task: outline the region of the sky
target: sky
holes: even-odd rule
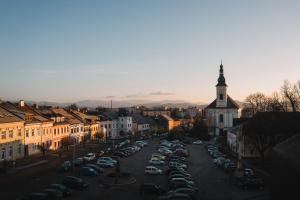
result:
[[[215,97],[215,90],[220,62],[223,62],[229,95],[235,99],[242,100],[248,95],[258,91],[270,94],[274,91],[279,91],[284,80],[297,81],[300,77],[300,1],[277,0],[235,0],[206,0],[153,0],[149,1],[131,0],[75,0],[27,1],[0,0],[0,99],[9,100],[25,99],[39,101],[45,100],[49,101],[72,102],[83,100],[112,99],[124,100],[137,99],[160,100],[184,100],[192,102],[211,102]]]

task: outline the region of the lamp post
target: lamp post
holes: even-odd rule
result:
[[[76,138],[74,138],[73,151],[73,171],[75,171],[75,156],[76,152],[75,154],[76,150]]]

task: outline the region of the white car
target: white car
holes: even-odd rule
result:
[[[169,167],[178,167],[186,169],[187,167],[187,165],[175,162],[169,162]]]
[[[197,140],[192,143],[198,145],[200,145],[204,143],[200,140]]]
[[[166,162],[156,159],[151,159],[150,161],[149,159],[149,164],[154,165],[164,165],[165,163]]]
[[[162,174],[162,170],[157,168],[158,167],[152,166],[147,166],[145,170],[145,174],[156,175]]]
[[[90,161],[94,160],[96,156],[95,155],[94,153],[89,153],[87,154],[82,158],[86,161]]]
[[[117,164],[117,161],[113,159],[110,157],[101,157],[97,160],[100,161],[104,161],[113,163],[114,165]]]

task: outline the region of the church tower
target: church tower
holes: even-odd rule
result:
[[[216,86],[216,92],[217,96],[216,101],[216,107],[222,108],[223,107],[227,107],[227,86],[226,81],[224,75],[223,67],[222,62],[220,66],[218,82]]]

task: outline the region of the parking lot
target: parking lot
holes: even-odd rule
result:
[[[99,182],[103,177],[103,175],[93,178],[88,178],[84,177],[83,179],[90,184],[88,190],[84,191],[74,191],[71,197],[67,198],[76,200],[83,199],[95,200],[98,199],[129,199],[133,200],[146,199],[157,199],[157,196],[139,196],[139,188],[142,183],[154,183],[167,189],[167,178],[164,174],[152,176],[150,175],[145,175],[145,169],[152,154],[156,152],[159,142],[157,138],[154,140],[148,140],[149,145],[145,147],[140,151],[129,157],[120,159],[120,168],[122,172],[129,172],[137,180],[134,184],[115,186],[104,187]],[[188,160],[188,172],[192,175],[196,185],[199,189],[197,195],[197,199],[211,200],[214,199],[230,200],[241,199],[266,199],[267,190],[242,190],[233,185],[229,181],[229,175],[214,165],[213,160],[208,154],[203,145],[197,145],[191,144],[186,147],[190,153]],[[51,183],[60,183],[65,175],[64,173],[58,173],[56,169],[52,169],[42,174],[37,174],[25,180],[21,180],[11,185],[7,185],[7,188],[18,187],[19,194],[12,194],[8,189],[6,193],[4,188],[1,189],[1,197],[6,197],[3,199],[14,199],[21,194],[25,194],[31,192],[36,192],[41,190]],[[113,169],[106,169],[105,173],[115,170]],[[166,167],[158,167],[165,171]],[[74,173],[70,171],[68,174],[72,175]],[[77,171],[74,175],[78,175]]]

